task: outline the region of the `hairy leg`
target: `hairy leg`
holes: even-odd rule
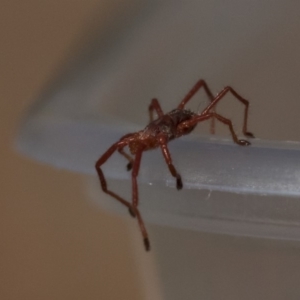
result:
[[[245,105],[244,115],[243,128],[243,134],[251,138],[254,138],[254,135],[250,132],[247,129],[248,116],[249,102],[238,94],[234,89],[229,86],[227,87],[225,87],[214,99],[211,103],[201,114],[201,115],[205,115],[211,111],[212,109],[214,113],[214,109],[216,105],[220,100],[224,98],[225,95],[229,92],[231,92],[235,98],[243,104]]]
[[[140,213],[137,207],[138,205],[138,195],[137,180],[136,180],[138,173],[143,149],[137,152],[135,159],[133,163],[132,178],[132,184],[133,198],[132,203],[127,201],[115,193],[108,189],[107,183],[101,167],[111,156],[115,151],[122,149],[128,144],[128,140],[125,139],[130,135],[127,135],[118,142],[112,145],[97,161],[95,166],[100,182],[103,192],[108,194],[127,207],[129,211],[132,216],[137,217],[140,229],[143,236],[144,242],[145,247],[147,251],[150,250],[150,245],[147,232],[142,218]]]
[[[154,121],[153,120],[153,110],[155,110],[159,118],[160,117],[164,115],[164,114],[158,101],[155,97],[153,100],[152,98],[151,104],[149,106],[149,114],[150,122]]]
[[[146,251],[150,251],[150,244],[147,231],[140,213],[138,209],[138,201],[139,203],[138,191],[137,178],[140,166],[141,159],[143,151],[143,149],[142,148],[137,151],[133,165],[132,174],[132,206],[130,209],[132,214],[137,217],[139,226],[142,234]]]
[[[117,200],[130,209],[132,206],[130,203],[115,193],[108,189],[108,186],[105,177],[101,168],[101,167],[111,156],[115,151],[127,145],[127,141],[123,140],[120,140],[120,141],[114,144],[100,157],[96,163],[95,167],[100,181],[101,187],[103,191],[104,192],[108,194]]]
[[[159,139],[162,152],[169,169],[170,172],[172,176],[176,178],[176,186],[178,190],[182,189],[183,186],[181,177],[179,173],[176,170],[172,162],[172,159],[170,153],[168,149],[167,142],[165,136],[162,135]]]
[[[214,99],[214,97],[205,80],[201,79],[202,80],[199,80],[184,98],[181,102],[178,107],[178,109],[184,109],[185,106],[191,99],[200,89],[202,86],[204,89],[204,90],[210,101],[211,103]],[[215,132],[215,119],[213,116],[211,119],[210,130],[211,134],[214,134]],[[213,112],[215,112],[215,106],[213,109]]]
[[[132,168],[134,160],[129,154],[125,152],[123,148],[119,148],[121,149],[118,149],[118,152],[122,155],[129,161],[126,167],[128,172],[129,171],[132,169]]]
[[[194,126],[198,123],[212,118],[213,117],[214,117],[224,124],[228,126],[232,137],[234,142],[242,146],[247,146],[251,144],[251,143],[246,140],[240,139],[239,140],[234,130],[231,120],[228,119],[214,112],[209,112],[205,114],[198,115],[187,121],[182,123],[183,124],[179,125],[179,130],[182,128],[187,127],[189,128]]]

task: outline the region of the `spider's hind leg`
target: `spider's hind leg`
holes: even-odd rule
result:
[[[214,113],[216,104],[222,99],[223,99],[225,95],[229,92],[231,92],[233,96],[245,106],[244,114],[243,127],[243,134],[248,137],[253,138],[254,138],[254,135],[250,132],[249,132],[247,128],[248,126],[248,117],[249,105],[249,101],[240,96],[232,87],[228,86],[227,86],[217,95],[211,103],[202,113],[204,115],[210,112]]]

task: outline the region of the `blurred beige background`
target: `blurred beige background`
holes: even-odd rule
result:
[[[1,1],[0,20],[0,115],[1,145],[0,149],[1,199],[0,213],[1,231],[0,260],[0,299],[6,300],[23,299],[143,299],[139,275],[130,244],[128,229],[123,221],[100,211],[87,201],[82,185],[82,179],[79,175],[42,165],[21,156],[12,149],[20,118],[44,86],[64,61],[66,53],[84,29],[94,11],[100,7],[99,15],[105,20],[118,10],[120,1],[72,0],[48,1],[30,0],[26,1],[15,0],[13,1]]]

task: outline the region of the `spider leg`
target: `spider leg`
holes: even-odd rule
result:
[[[209,113],[198,115],[196,116],[191,119],[180,124],[178,128],[180,130],[182,126],[182,128],[187,127],[189,128],[194,126],[198,123],[209,119],[213,117],[214,117],[224,124],[228,126],[232,137],[234,142],[242,146],[247,146],[251,144],[248,140],[238,139],[238,138],[234,130],[232,123],[232,121],[214,112],[207,112]]]
[[[134,160],[129,154],[125,152],[123,148],[118,149],[118,152],[122,155],[129,161],[126,168],[127,168],[127,171],[130,171],[132,168]]]
[[[130,155],[126,153],[123,149],[127,144],[126,144],[122,147],[118,148],[118,152],[126,158],[129,162],[127,165],[127,171],[131,170],[132,169],[133,159]],[[126,138],[128,138],[134,135],[131,133],[124,135],[120,140],[120,141]]]
[[[96,163],[95,167],[97,172],[103,192],[108,194],[120,202],[128,208],[131,215],[135,217],[136,215],[144,240],[144,244],[147,251],[150,250],[150,245],[147,232],[142,218],[140,213],[137,207],[138,205],[138,193],[136,177],[137,177],[140,165],[141,158],[143,150],[142,147],[137,153],[133,165],[132,177],[132,181],[133,199],[132,204],[113,192],[108,189],[107,183],[101,167],[111,156],[117,150],[122,153],[122,149],[128,144],[130,140],[125,139],[131,135],[126,135],[118,142],[114,144],[100,157]]]
[[[150,251],[150,244],[147,231],[140,213],[138,209],[138,200],[139,202],[138,195],[138,191],[137,178],[140,166],[140,165],[142,154],[144,150],[145,149],[141,148],[137,151],[133,165],[132,174],[132,206],[130,209],[131,213],[137,217],[139,225],[143,238],[146,251]]]
[[[114,144],[100,157],[96,163],[95,167],[100,181],[101,187],[103,191],[104,192],[108,194],[117,200],[130,209],[131,209],[132,205],[127,201],[115,193],[109,190],[107,184],[105,177],[101,168],[101,167],[111,156],[115,151],[126,146],[128,143],[128,141],[122,139]]]
[[[184,107],[189,100],[196,94],[201,87],[203,87],[209,99],[212,101],[214,100],[214,97],[207,84],[205,81],[206,80],[199,80],[194,86],[188,93],[181,102],[178,106],[178,109],[184,109]]]
[[[214,113],[214,108],[219,101],[229,92],[231,92],[235,98],[243,104],[245,105],[244,115],[243,128],[243,134],[251,138],[254,138],[254,136],[251,132],[247,131],[248,113],[249,105],[249,101],[248,101],[239,95],[234,89],[229,86],[227,86],[217,95],[211,103],[201,114],[201,115],[205,115],[206,114],[210,111],[213,110]]]
[[[196,94],[201,87],[203,87],[205,92],[207,95],[211,103],[214,99],[214,97],[205,80],[202,79],[198,81],[194,86],[188,93],[181,102],[178,107],[178,109],[184,109],[184,108],[188,101],[190,101],[192,97]],[[211,119],[210,130],[211,134],[214,134],[215,132],[215,119],[213,116]],[[215,112],[215,106],[213,109],[213,112]]]
[[[151,104],[149,106],[149,112],[150,122],[154,121],[153,120],[153,110],[156,110],[156,112],[158,116],[158,117],[162,117],[164,114],[158,101],[155,97],[153,100],[152,98]]]
[[[178,190],[182,189],[183,186],[181,177],[179,173],[176,170],[172,162],[172,159],[170,153],[168,149],[166,137],[162,135],[162,136],[159,137],[159,140],[162,152],[169,169],[170,172],[172,176],[176,178],[176,186]]]

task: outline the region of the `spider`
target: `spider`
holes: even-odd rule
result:
[[[167,145],[169,141],[191,133],[199,122],[211,119],[211,130],[214,134],[214,121],[215,119],[228,126],[234,142],[239,145],[244,146],[250,145],[249,141],[242,139],[238,139],[233,127],[231,120],[220,115],[215,112],[215,106],[229,91],[239,101],[245,106],[244,112],[243,129],[243,134],[248,137],[254,138],[253,134],[247,130],[247,125],[249,102],[242,97],[230,86],[225,87],[215,98],[204,80],[199,80],[183,99],[178,106],[178,107],[168,113],[164,114],[157,98],[152,99],[149,109],[150,122],[143,130],[133,133],[129,133],[122,137],[107,150],[98,160],[95,165],[103,192],[107,193],[127,207],[131,216],[136,217],[142,234],[146,251],[150,251],[150,244],[147,231],[138,208],[139,201],[137,179],[143,152],[160,147],[169,170],[171,174],[176,180],[176,186],[178,190],[182,189],[183,185],[181,177],[172,163],[172,159]],[[101,167],[111,156],[116,150],[128,160],[127,171],[132,170],[131,174],[132,180],[132,201],[131,203],[109,189]],[[184,107],[202,86],[210,101],[206,108],[200,113],[192,112]],[[131,156],[123,150],[126,146],[130,149]],[[158,118],[154,119],[153,113],[155,110]]]

